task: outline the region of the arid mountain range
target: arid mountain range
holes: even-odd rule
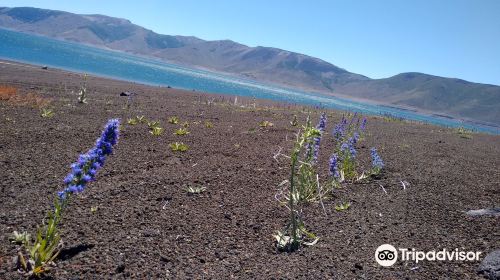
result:
[[[228,40],[208,41],[190,36],[176,36],[159,34],[132,23],[128,20],[100,15],[82,15],[59,11],[24,7],[20,8],[0,8],[0,27],[65,40],[152,57],[176,64],[228,73],[260,81],[333,95],[369,100],[390,105],[411,108],[459,118],[463,118],[500,125],[500,86],[475,83],[459,79],[439,77],[421,73],[402,73],[385,79],[371,79],[365,76],[351,72],[317,58],[271,47],[250,47]]]

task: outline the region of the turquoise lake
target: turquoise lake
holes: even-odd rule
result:
[[[420,114],[412,111],[378,105],[364,103],[297,90],[289,89],[211,72],[183,67],[155,60],[115,51],[106,50],[70,42],[61,41],[39,36],[0,29],[0,58],[39,65],[45,65],[57,68],[107,77],[153,85],[171,86],[177,88],[207,92],[259,98],[324,107],[334,109],[360,112],[365,114],[378,115],[389,114],[393,116],[449,127],[462,127],[488,133],[500,134],[500,128],[436,116]]]

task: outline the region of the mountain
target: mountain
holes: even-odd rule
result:
[[[359,74],[353,73],[317,58],[271,47],[250,47],[228,40],[207,41],[191,36],[175,36],[159,34],[132,23],[128,20],[99,15],[81,15],[60,11],[24,7],[20,8],[0,8],[0,27],[23,32],[33,33],[59,39],[71,41],[158,58],[172,63],[229,73],[260,81],[324,93],[377,101],[382,103],[413,108],[461,118],[466,118],[484,122],[500,124],[500,86],[473,83],[458,79],[440,77],[419,73],[404,73],[383,79],[371,79]]]

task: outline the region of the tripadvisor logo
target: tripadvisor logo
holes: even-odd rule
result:
[[[414,249],[400,248],[397,249],[393,246],[389,244],[383,244],[376,249],[375,254],[375,259],[379,265],[386,267],[394,265],[398,259],[405,261],[413,261],[417,263],[424,260],[431,261],[478,261],[482,252],[464,251],[460,251],[459,249],[449,250],[445,248],[438,251],[434,250],[426,252],[422,251],[418,251]]]

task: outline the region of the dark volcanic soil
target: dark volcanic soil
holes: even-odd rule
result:
[[[63,179],[69,171],[69,165],[90,148],[108,119],[116,116],[123,119],[121,137],[114,153],[85,192],[73,199],[65,212],[62,229],[65,250],[50,275],[57,279],[182,279],[186,278],[227,279],[471,279],[481,277],[476,274],[477,262],[424,261],[419,263],[398,261],[392,268],[381,268],[374,260],[375,249],[383,243],[426,251],[447,248],[488,253],[500,247],[500,217],[468,217],[463,211],[500,206],[500,136],[474,134],[472,139],[461,138],[454,130],[433,126],[368,117],[367,138],[358,146],[364,168],[370,166],[369,147],[376,146],[387,167],[381,179],[349,186],[335,191],[334,197],[325,201],[326,217],[317,203],[304,207],[304,219],[308,229],[321,237],[317,244],[292,253],[278,253],[274,248],[272,235],[286,224],[289,213],[274,200],[278,184],[289,177],[288,161],[282,158],[278,164],[272,156],[281,147],[289,153],[295,129],[288,124],[295,113],[302,122],[307,114],[283,104],[271,109],[263,107],[259,100],[257,108],[243,108],[218,100],[211,106],[206,104],[209,95],[90,77],[88,105],[77,105],[75,93],[82,79],[78,74],[17,64],[11,65],[0,64],[0,85],[15,85],[22,94],[35,93],[52,100],[55,117],[42,119],[38,108],[0,101],[0,279],[25,279],[11,268],[18,247],[7,240],[13,230],[34,232],[51,206],[55,193],[63,188]],[[125,119],[137,115],[160,122],[166,133],[158,137],[151,135],[145,125],[128,126]],[[333,148],[333,138],[328,133],[323,140],[320,152],[321,180],[326,181],[328,160]],[[188,136],[177,136],[172,133],[179,125],[167,124],[167,118],[174,115],[190,123]],[[191,147],[186,153],[172,153],[167,144],[181,140]],[[130,110],[123,109],[127,98],[118,95],[125,90],[138,92]],[[327,132],[341,119],[341,112],[328,112]],[[197,185],[205,186],[207,191],[198,195],[188,195],[184,188]],[[334,205],[350,200],[351,208],[343,212],[334,211]],[[275,125],[267,129],[259,129],[258,122],[270,120]],[[215,125],[208,129],[202,124],[208,120]],[[401,179],[411,185],[405,190],[401,186]],[[318,119],[319,111],[314,111],[314,123]]]

